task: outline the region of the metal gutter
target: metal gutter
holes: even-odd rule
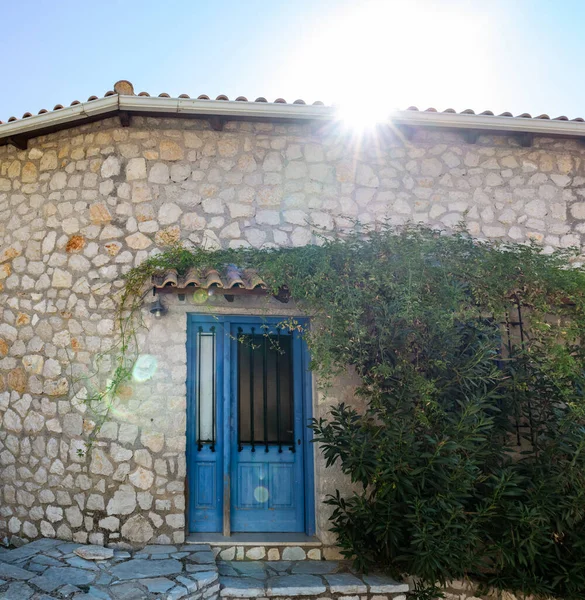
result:
[[[279,120],[334,121],[338,119],[338,110],[331,106],[208,100],[120,95],[111,96],[7,123],[0,124],[0,146],[8,138],[31,138],[44,132],[73,127],[78,123],[98,119],[102,116],[123,112],[130,114],[152,114],[186,116],[203,118],[215,116],[225,118]],[[395,111],[389,115],[388,124],[416,127],[430,127],[484,131],[520,133],[528,133],[548,136],[585,137],[585,122],[485,115],[407,111]]]
[[[464,129],[474,129],[480,131],[492,131],[539,134],[544,135],[579,137],[585,136],[585,122],[577,121],[516,117],[506,117],[491,115],[481,115],[409,111],[396,111],[390,116],[390,121],[396,124],[412,126],[425,126]]]
[[[84,103],[10,122],[2,124],[0,124],[0,140],[7,137],[26,135],[40,129],[64,127],[63,128],[74,126],[76,121],[84,120],[90,118],[94,118],[100,115],[118,111],[118,95],[113,95],[108,97]]]

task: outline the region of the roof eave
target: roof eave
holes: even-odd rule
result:
[[[339,119],[337,108],[319,105],[288,104],[178,98],[114,95],[0,125],[0,145],[6,145],[12,139],[29,139],[49,132],[67,128],[122,112],[139,115],[181,116],[198,118],[217,117],[240,119],[253,119],[287,121],[334,121]],[[522,133],[550,136],[585,137],[585,122],[571,121],[449,113],[425,112],[407,110],[392,112],[388,120],[389,125],[475,130],[479,132]]]
[[[585,137],[585,123],[581,121],[575,121],[502,116],[428,112],[407,110],[394,112],[390,117],[390,121],[401,125],[436,127],[462,129],[473,129],[481,131],[520,133],[530,133],[542,135],[581,137]]]

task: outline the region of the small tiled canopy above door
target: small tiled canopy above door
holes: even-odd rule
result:
[[[233,301],[235,296],[264,296],[271,295],[281,302],[286,303],[289,299],[289,290],[284,286],[275,293],[271,291],[266,283],[255,269],[247,268],[240,268],[234,265],[228,265],[221,270],[210,268],[190,268],[184,273],[180,273],[175,269],[169,269],[153,275],[152,280],[153,287],[160,293],[171,293],[184,294],[193,292],[199,289],[206,290],[212,295],[222,295],[229,301]]]

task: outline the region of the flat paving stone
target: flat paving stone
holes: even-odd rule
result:
[[[36,576],[38,574],[22,568],[8,563],[0,562],[0,577],[4,577],[9,579],[28,580]]]
[[[110,571],[113,576],[122,580],[171,575],[180,574],[183,569],[182,563],[175,559],[171,559],[155,561],[144,559],[132,559],[125,562],[115,565]]]
[[[140,588],[134,582],[130,583],[126,582],[124,583],[114,585],[109,588],[110,593],[115,600],[144,600],[145,596],[144,590]]]
[[[68,584],[58,589],[58,591],[61,595],[66,596],[70,596],[75,593],[77,592],[81,592],[80,588],[77,587],[69,584]]]
[[[266,596],[279,596],[283,597],[296,596],[305,596],[318,595],[325,592],[326,588],[321,578],[313,575],[284,575],[271,578],[267,581],[266,592]]]
[[[95,571],[99,571],[99,567],[93,562],[79,557],[80,556],[74,556],[74,557],[66,559],[65,560],[66,563],[73,567],[85,569]]]
[[[69,554],[75,552],[76,548],[77,549],[84,545],[82,544],[70,542],[65,542],[65,543],[61,541],[59,545],[55,548],[64,554]]]
[[[265,591],[264,582],[261,580],[248,577],[220,577],[220,583],[223,588],[220,593],[221,597],[225,596],[242,598],[259,597],[265,596]]]
[[[303,561],[294,565],[290,572],[293,574],[315,574],[315,575],[332,573],[339,569],[339,563],[335,561]]]
[[[328,584],[331,593],[338,593],[346,595],[361,594],[367,594],[367,586],[363,581],[354,575],[349,573],[338,573],[336,574],[326,574],[324,577]]]
[[[110,548],[105,547],[96,545],[86,545],[75,549],[74,552],[75,554],[83,559],[88,560],[104,560],[112,558],[114,555],[114,550]]]
[[[215,564],[215,557],[212,552],[194,552],[196,553],[191,553],[187,560],[194,562],[198,564]]]
[[[166,598],[168,600],[179,600],[188,595],[188,591],[185,587],[181,586],[177,586],[168,592]]]
[[[238,573],[243,576],[250,577],[262,578],[267,576],[266,569],[262,562],[250,561],[232,561],[231,564],[232,568]]]
[[[199,588],[206,587],[212,583],[218,580],[218,573],[215,571],[205,571],[203,572],[195,573],[191,575],[191,578],[197,581]],[[178,580],[181,578],[177,578]]]
[[[370,587],[370,593],[375,594],[400,593],[405,593],[409,591],[409,585],[405,583],[400,583],[385,575],[376,574],[362,576],[364,582]]]
[[[158,554],[167,554],[174,553],[178,551],[177,547],[173,545],[148,545],[141,551],[151,555]]]
[[[33,556],[38,553],[45,553],[49,550],[62,543],[62,541],[45,538],[43,538],[7,552],[3,553],[1,559],[3,562],[14,563],[20,560],[26,559]]]
[[[239,574],[232,565],[231,563],[218,562],[217,566],[219,574],[223,576],[236,576]],[[188,565],[188,567],[195,566],[193,565]],[[199,568],[203,566],[197,565]]]
[[[40,554],[31,559],[31,564],[38,564],[48,566],[58,566],[62,564],[59,560],[50,556],[44,554]]]
[[[14,582],[8,586],[8,589],[4,592],[0,592],[2,600],[28,600],[34,594],[34,590],[29,586],[25,583],[21,582]]]
[[[88,570],[71,567],[49,567],[43,574],[30,580],[30,583],[35,585],[45,591],[50,593],[59,587],[68,584],[79,586],[88,584],[93,582],[96,577],[96,573]]]
[[[279,573],[286,571],[291,568],[292,564],[297,564],[290,561],[282,560],[280,561],[263,561],[267,569],[271,569]]]
[[[185,587],[189,592],[193,592],[197,590],[198,586],[196,581],[190,578],[182,576],[178,576],[177,579],[177,583],[178,583]]]
[[[96,598],[100,600],[111,600],[111,596],[105,591],[101,589],[99,589],[93,586],[89,587],[88,595],[93,598]],[[75,596],[74,599],[75,600]]]
[[[211,548],[209,544],[184,544],[180,549],[181,551],[196,552],[211,552]]]
[[[165,577],[160,577],[156,578],[148,578],[140,580],[140,584],[145,586],[149,592],[154,593],[163,593],[172,588],[176,584],[172,581]]]

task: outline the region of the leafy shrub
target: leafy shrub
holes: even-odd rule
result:
[[[307,334],[315,368],[322,380],[351,365],[361,380],[357,393],[367,401],[365,413],[341,403],[327,419],[312,423],[316,437],[329,465],[336,463],[362,490],[348,496],[338,493],[326,501],[333,507],[332,528],[345,552],[364,570],[378,565],[393,573],[414,575],[431,584],[467,576],[501,588],[573,598],[585,595],[585,405],[583,400],[585,354],[580,342],[585,327],[585,270],[576,264],[574,252],[561,251],[548,255],[535,246],[497,244],[474,241],[464,234],[447,236],[422,228],[382,229],[376,232],[356,232],[342,239],[323,240],[322,245],[291,249],[206,252],[175,248],[131,272],[130,283],[137,288],[157,267],[235,264],[256,267],[275,290],[286,284],[292,296],[314,318]]]

